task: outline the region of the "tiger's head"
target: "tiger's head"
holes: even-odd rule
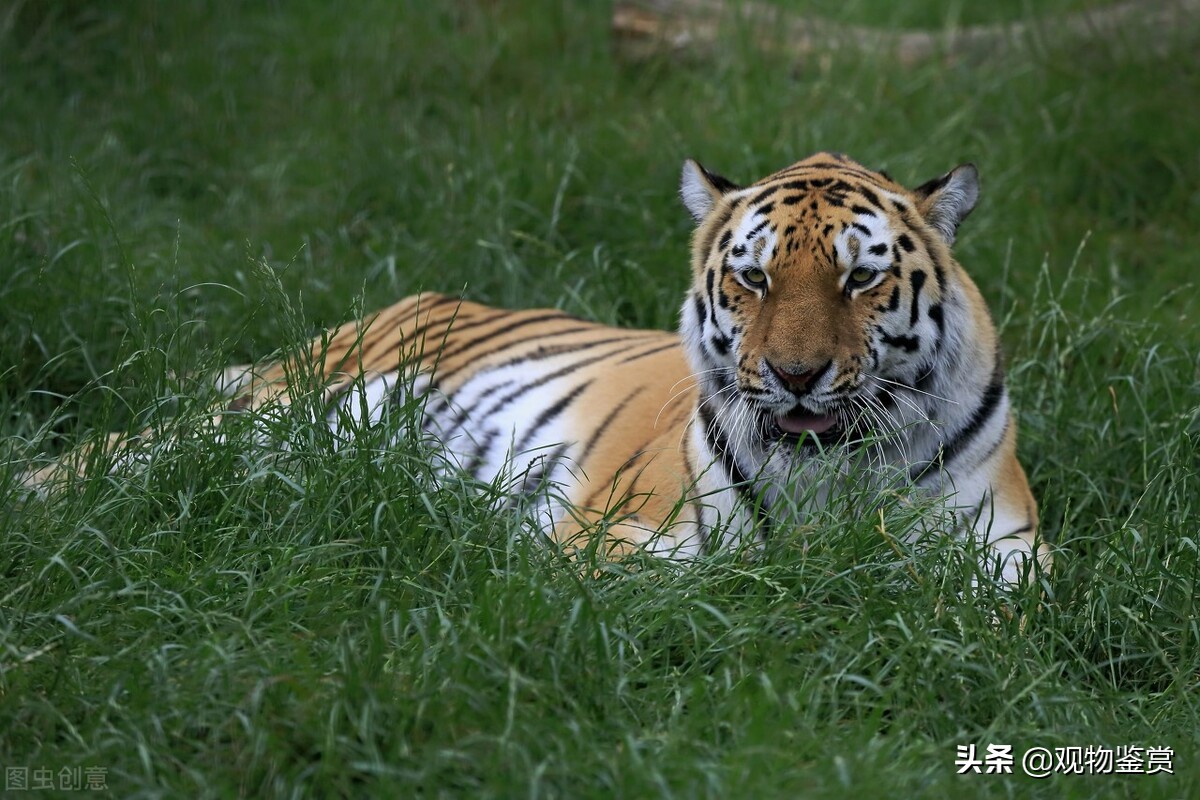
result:
[[[921,391],[946,361],[994,360],[995,335],[981,296],[949,251],[960,222],[972,211],[978,197],[978,175],[969,163],[912,190],[839,154],[819,153],[743,189],[689,159],[682,169],[681,199],[697,223],[692,245],[693,286],[683,307],[681,330],[692,367],[701,380],[702,396],[724,403],[736,398],[755,420],[755,435],[768,442],[791,438],[810,445],[840,441],[886,400],[894,402],[898,387]]]

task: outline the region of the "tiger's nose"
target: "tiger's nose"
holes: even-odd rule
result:
[[[767,361],[767,365],[776,377],[789,389],[794,392],[803,392],[808,390],[817,377],[825,372],[829,365],[818,370],[792,371],[782,369]]]

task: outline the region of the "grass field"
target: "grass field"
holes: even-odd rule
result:
[[[1027,52],[900,68],[885,55],[844,51],[785,62],[736,39],[712,57],[627,63],[611,51],[605,4],[560,2],[122,3],[29,1],[0,12],[0,756],[6,769],[99,768],[113,796],[875,797],[1199,797],[1200,713],[1200,371],[1196,266],[1200,242],[1200,25],[1125,30],[1101,42],[1056,44],[1052,28]],[[993,624],[997,597],[964,591],[961,551],[924,552],[880,536],[904,511],[868,518],[844,511],[777,540],[759,560],[723,555],[683,569],[654,560],[576,565],[523,536],[519,517],[490,513],[486,492],[435,488],[420,444],[334,455],[328,435],[294,423],[305,449],[280,469],[241,444],[194,438],[137,475],[92,477],[52,501],[17,503],[15,474],[37,454],[178,413],[184,427],[206,402],[193,373],[265,356],[359,312],[426,288],[511,307],[547,305],[617,324],[672,328],[687,281],[688,218],[675,197],[680,162],[689,155],[736,180],[750,181],[818,149],[838,149],[913,186],[969,159],[981,167],[984,196],[961,233],[956,253],[983,289],[1003,330],[1025,464],[1059,555],[1042,611],[1018,622]],[[956,775],[956,747],[1172,747],[1174,775]],[[887,27],[1013,19],[1096,3],[945,5],[857,2],[812,6],[843,21]]]

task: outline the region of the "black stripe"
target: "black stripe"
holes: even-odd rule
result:
[[[822,198],[826,204],[835,207],[843,207],[845,195],[840,193],[828,192],[822,195]],[[863,226],[856,224],[859,228],[869,235],[870,232]]]
[[[423,419],[421,425],[422,430],[427,433],[431,432],[431,427],[436,421],[436,415],[442,410],[449,407],[450,400],[444,393],[439,393],[434,396],[434,405],[436,410],[430,410],[430,404],[428,400],[430,396],[427,389],[422,397],[425,401],[422,411]]]
[[[748,207],[755,207],[777,192],[784,189],[791,188],[798,188],[788,184],[775,184],[766,187],[748,201]]]
[[[710,449],[720,457],[723,466],[732,483],[741,486],[745,484],[745,477],[736,461],[728,451],[725,441],[721,433],[717,428],[716,420],[708,403],[703,401],[698,408],[698,414],[703,425],[706,441]]]
[[[634,450],[634,455],[625,461],[615,472],[608,483],[596,483],[597,487],[583,502],[575,505],[581,508],[593,509],[595,500],[607,491],[608,499],[605,504],[605,509],[609,511],[613,509],[613,501],[615,492],[619,485],[622,477],[638,460],[647,455],[646,448],[653,440],[653,437]],[[625,492],[625,498],[635,485],[638,476],[635,475],[629,483],[629,487]]]
[[[693,305],[696,318],[696,322],[702,333],[707,315],[702,294],[698,292],[693,295]]]
[[[999,435],[987,452],[979,459],[977,463],[981,464],[987,461],[999,448],[1002,444],[1011,424],[1011,416],[1006,418],[1004,426]]]
[[[990,381],[977,408],[966,425],[952,436],[948,442],[943,445],[942,456],[943,465],[950,463],[969,446],[996,411],[1005,392],[1003,366],[998,351],[995,356],[996,361]]]
[[[817,162],[806,166],[813,170],[830,170],[839,174],[838,181],[841,182],[841,176],[846,175],[850,175],[856,177],[874,185],[878,186],[877,174],[870,171],[863,167],[853,166],[844,162],[840,163],[836,162]]]
[[[478,445],[471,461],[465,471],[477,481],[480,477],[479,473],[482,468],[487,454],[491,448],[493,443],[499,434],[499,429],[493,428],[486,433],[483,439]]]
[[[369,319],[367,325],[357,332],[356,341],[349,346],[339,362],[338,369],[346,362],[357,349],[360,368],[372,365],[381,351],[397,349],[421,337],[429,327],[440,323],[427,322],[426,326],[416,329],[408,338],[394,339],[387,335],[419,317],[421,313],[430,312],[436,307],[452,303],[460,307],[463,302],[461,298],[451,296],[439,295],[436,300],[428,304],[417,303],[414,309],[398,320],[385,320],[379,327],[375,327],[380,321],[379,315]],[[511,313],[507,311],[498,311],[492,317],[496,317]],[[458,307],[451,316],[451,325],[457,316]],[[401,359],[397,359],[397,364],[401,363]],[[444,344],[445,334],[442,338]]]
[[[483,415],[486,419],[503,410],[507,405],[531,391],[559,378],[563,377],[579,369],[618,354],[619,350],[605,353],[578,361],[574,361],[552,372],[545,374],[534,380],[524,384],[503,396],[486,410]],[[604,342],[598,342],[593,346],[598,346]]]
[[[735,206],[731,205],[723,209],[721,218],[713,222],[708,229],[708,233],[698,252],[700,253],[702,259],[706,259],[712,248],[714,241],[721,230],[733,215]]]
[[[826,170],[832,170],[839,173],[851,175],[879,188],[878,175],[864,168],[855,167],[845,163],[823,162],[816,162],[811,164],[794,165],[779,171],[767,177],[764,181],[782,180],[787,177],[799,175],[808,172]],[[818,187],[829,185],[832,181],[828,178],[811,179],[811,185]],[[862,187],[856,187],[860,192]]]
[[[498,310],[488,314],[481,314],[480,317],[468,322],[459,323],[456,316],[450,320],[442,337],[443,341],[450,333],[458,334],[462,332],[494,321],[502,317],[514,315],[511,310]],[[443,320],[429,322],[415,331],[407,338],[406,343],[411,342],[427,334],[430,328],[444,322]]]
[[[622,335],[576,343],[563,344],[550,347],[538,347],[532,352],[523,354],[497,364],[493,369],[501,369],[519,364],[550,359],[608,344],[620,342],[634,346],[649,338],[658,338],[662,332],[650,331],[625,331],[615,330]],[[618,349],[604,357],[617,356],[622,350]],[[613,331],[614,329],[597,328],[601,331]]]
[[[926,273],[921,270],[914,270],[911,274],[911,291],[912,289],[910,320],[910,327],[915,326],[919,320],[919,295],[926,279]]]
[[[764,219],[749,231],[747,233],[744,238],[744,241],[749,241],[757,235],[763,228],[767,227],[770,223],[770,219]]]
[[[692,423],[685,425],[681,443],[681,452],[684,468],[688,477],[687,485],[695,521],[696,534],[700,537],[700,551],[702,555],[712,555],[712,550],[710,532],[704,522],[704,507],[695,493],[698,487],[699,480],[691,449],[691,433]]]
[[[472,416],[478,407],[489,397],[496,392],[508,387],[512,385],[514,381],[509,379],[493,385],[482,392],[475,398],[475,402],[470,407],[461,407],[459,411],[451,421],[447,433],[452,432],[460,428],[463,423]]]
[[[514,454],[523,452],[531,440],[539,433],[542,428],[555,419],[582,393],[593,384],[590,380],[577,386],[570,392],[542,411],[535,420],[532,426],[514,447]]]
[[[620,468],[620,472],[628,472],[642,460],[650,455],[650,451],[644,446],[637,449],[633,456],[626,460]],[[627,506],[636,487],[636,483],[641,474],[640,469],[630,482],[629,486],[625,493],[625,498],[622,502],[622,506]]]
[[[638,395],[644,391],[644,387],[639,387],[629,394],[613,409],[609,413],[595,430],[584,446],[577,460],[580,465],[584,466],[586,460],[600,439],[624,408]]]
[[[715,328],[720,329],[716,322],[715,315],[714,283],[715,275],[715,270],[709,269],[706,275],[706,288],[708,303],[708,314],[709,320]]]
[[[439,359],[447,359],[469,350],[482,342],[529,325],[551,320],[570,319],[567,315],[561,312],[550,312],[517,320],[492,330],[488,330],[458,346],[444,351],[440,354]],[[555,331],[551,335],[563,335],[567,333],[583,331],[596,327],[594,324],[586,323],[581,326]],[[496,352],[510,346],[511,342],[506,344],[488,353]]]
[[[619,336],[598,340],[585,341],[581,343],[560,345],[553,347],[545,347],[538,345],[534,351],[518,355],[490,367],[492,369],[498,369],[522,363],[547,359],[605,344],[620,341],[629,341],[638,337],[632,336]],[[473,356],[469,362],[454,369],[435,373],[435,379],[432,385],[439,387],[461,372],[478,366],[478,362],[490,356],[518,346],[531,344],[530,339],[519,342],[510,342],[493,349]],[[590,325],[584,328],[567,329],[545,334],[533,341],[537,342],[584,331],[604,330],[598,326]]]
[[[552,478],[555,470],[561,461],[569,445],[565,443],[558,446],[535,467],[531,468],[523,478],[518,493],[524,496],[529,496],[542,488],[546,479]]]
[[[945,297],[945,277],[946,269],[941,260],[931,238],[914,226],[908,214],[904,214],[903,219],[920,241],[934,268],[935,280],[940,296]],[[902,235],[901,244],[906,249],[913,244],[907,236]],[[904,240],[908,240],[906,245]]]
[[[881,338],[884,343],[894,347],[898,347],[908,352],[915,352],[919,347],[919,338],[915,336],[902,335],[896,336],[884,333]]]
[[[451,303],[461,305],[464,301],[459,297],[438,294],[435,299],[427,303],[415,301],[411,309],[405,312],[401,319],[396,320],[392,319],[386,321],[386,327],[391,328],[399,327],[416,318],[421,312],[430,312],[435,308]],[[377,321],[380,316],[376,316],[371,322]]]
[[[671,349],[676,349],[680,347],[679,341],[673,341],[667,344],[662,345],[641,353],[627,357],[620,362],[622,364],[627,364],[656,354]]]
[[[925,241],[926,252],[934,268],[935,281],[938,289],[939,296],[945,297],[946,291],[946,268],[941,259],[937,251],[930,247],[928,241]]]
[[[387,310],[366,319],[348,323],[340,327],[347,328],[345,335],[353,340],[346,345],[346,350],[342,354],[335,370],[340,371],[341,367],[357,349],[360,363],[365,364],[369,354],[379,342],[374,340],[368,341],[373,334],[377,335],[386,340],[386,333],[393,331],[414,320],[423,312],[431,312],[434,308],[451,303],[462,304],[462,298],[438,294],[431,302],[421,303],[419,299],[397,319],[382,319]],[[322,357],[327,358],[340,336],[335,336],[323,344]],[[381,327],[374,327],[378,322]]]
[[[750,508],[763,532],[764,537],[769,534],[770,520],[762,503],[754,496],[753,489],[737,462],[718,426],[717,420],[708,403],[702,401],[698,410],[701,421],[704,426],[705,439],[710,449],[717,453],[726,472],[729,476],[740,500]]]
[[[877,195],[868,188],[859,186],[861,187],[856,187],[858,192],[869,202],[878,208],[882,208],[882,205]]]
[[[940,471],[942,464],[942,451],[939,449],[937,453],[930,459],[918,463],[910,468],[909,477],[909,482],[914,485],[918,485],[925,477],[935,475]]]
[[[886,311],[893,312],[898,309],[900,298],[900,288],[899,284],[894,284]]]
[[[927,315],[936,325],[940,335],[944,335],[945,329],[944,313],[941,304],[934,304],[928,308]]]

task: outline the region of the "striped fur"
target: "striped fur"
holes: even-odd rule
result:
[[[1015,454],[1016,437],[995,332],[984,301],[950,251],[958,224],[976,202],[977,180],[969,164],[912,191],[839,155],[819,154],[743,189],[691,162],[685,163],[681,195],[697,223],[692,246],[693,285],[682,307],[680,334],[606,327],[553,310],[507,311],[430,293],[411,296],[365,320],[345,325],[313,343],[311,355],[327,380],[323,399],[330,427],[378,420],[390,405],[418,393],[423,399],[422,426],[440,441],[452,467],[534,499],[544,529],[557,540],[577,544],[596,536],[598,521],[611,548],[641,547],[676,558],[759,539],[777,522],[825,501],[850,477],[878,492],[909,484],[958,508],[962,528],[986,542],[1008,581],[1017,581],[1033,552],[1048,569],[1050,555],[1036,542],[1037,508]],[[234,382],[227,411],[288,403],[285,365],[269,365]]]

